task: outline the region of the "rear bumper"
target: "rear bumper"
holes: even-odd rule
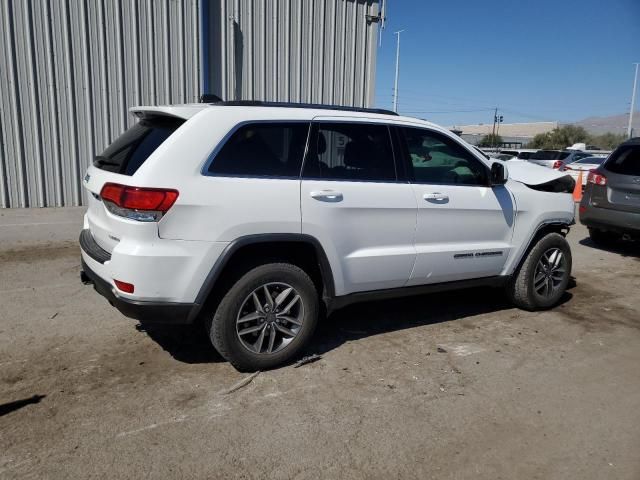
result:
[[[584,225],[591,228],[596,228],[636,236],[640,236],[640,214],[631,212],[595,207],[589,204],[583,200],[580,213],[580,222]]]
[[[125,316],[149,323],[178,324],[192,324],[199,309],[199,305],[187,303],[155,302],[141,301],[126,299],[121,297],[116,294],[113,286],[89,268],[83,258],[82,263],[81,279],[83,283],[91,283],[99,294],[106,298],[109,303],[120,311]]]

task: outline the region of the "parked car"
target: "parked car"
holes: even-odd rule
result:
[[[582,186],[586,185],[589,171],[596,169],[603,163],[606,157],[589,156],[591,157],[586,157],[573,162],[567,165],[563,165],[560,169],[560,171],[568,172],[574,179],[577,183],[581,171],[582,173]]]
[[[589,228],[590,237],[595,242],[601,244],[607,244],[617,240],[624,236],[635,238],[640,238],[640,137],[624,142],[596,169],[589,173],[585,190],[579,209],[580,221]]]
[[[564,166],[591,155],[588,153],[577,151],[555,150],[540,150],[531,155],[529,161],[536,164],[555,169],[559,169]]]
[[[574,219],[574,204],[568,191],[574,183],[567,175],[518,161],[509,171],[503,162],[487,160],[459,137],[431,123],[378,110],[251,102],[223,102],[200,105],[137,107],[130,110],[141,119],[98,156],[83,178],[89,202],[80,239],[83,278],[125,315],[147,322],[204,323],[213,346],[240,371],[271,368],[291,360],[309,341],[322,314],[354,302],[481,285],[504,287],[515,305],[528,310],[548,309],[559,303],[569,280],[573,258],[565,236]]]
[[[491,158],[504,161],[509,161],[515,158],[513,155],[504,153],[492,153],[488,155]]]
[[[516,149],[514,150],[503,150],[499,153],[509,155],[513,158],[511,159],[527,160],[538,150],[534,149]]]

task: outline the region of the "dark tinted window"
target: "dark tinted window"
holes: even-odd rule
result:
[[[521,159],[530,159],[532,155],[532,152],[521,152],[518,154],[518,158]]]
[[[616,173],[627,175],[640,176],[640,146],[622,146],[614,152],[604,166],[606,170]]]
[[[314,130],[314,134],[306,161],[304,174],[305,178],[314,178],[359,181],[396,181],[395,165],[388,127],[382,125],[346,123],[319,123]]]
[[[568,152],[562,152],[555,150],[542,150],[537,152],[536,152],[531,155],[530,159],[535,160],[555,160],[564,158],[568,156]],[[561,153],[566,153],[565,157],[561,157]]]
[[[108,171],[132,176],[147,159],[179,126],[183,124],[185,120],[168,117],[157,117],[142,120],[121,135],[101,154],[95,157],[94,165],[99,168]]]
[[[214,158],[208,169],[209,173],[225,175],[282,177],[299,177],[308,132],[309,124],[301,123],[260,123],[244,125],[234,132]]]
[[[579,164],[596,164],[598,165],[602,163],[606,159],[603,157],[586,157],[572,163]]]
[[[437,132],[416,128],[402,128],[406,142],[406,146],[412,167],[414,180],[418,183],[458,185],[487,185],[487,168],[467,150],[455,141]]]

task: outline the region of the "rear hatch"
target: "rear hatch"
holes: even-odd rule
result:
[[[151,228],[157,230],[157,223],[140,222],[110,213],[101,195],[105,184],[132,185],[132,177],[157,148],[165,142],[186,120],[171,116],[154,114],[143,118],[121,135],[100,154],[95,157],[93,164],[87,171],[84,180],[84,185],[88,192],[88,202],[87,219],[93,239],[103,249],[110,253],[124,235],[136,230],[139,234],[147,234]]]
[[[640,214],[640,145],[622,145],[613,153],[600,169],[606,178],[606,186],[594,186],[593,199],[597,201],[600,207],[632,212]]]

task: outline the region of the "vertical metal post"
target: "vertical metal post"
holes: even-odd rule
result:
[[[398,88],[399,66],[400,40],[400,34],[405,30],[401,30],[393,33],[397,35],[396,63],[395,68],[394,94],[393,107],[393,111],[397,113],[398,107],[397,109],[398,99]]]
[[[635,63],[635,73],[632,94],[630,110],[628,128],[627,134],[628,138],[631,138],[632,132],[632,125],[635,106],[636,91],[637,87],[638,71],[639,63]]]

